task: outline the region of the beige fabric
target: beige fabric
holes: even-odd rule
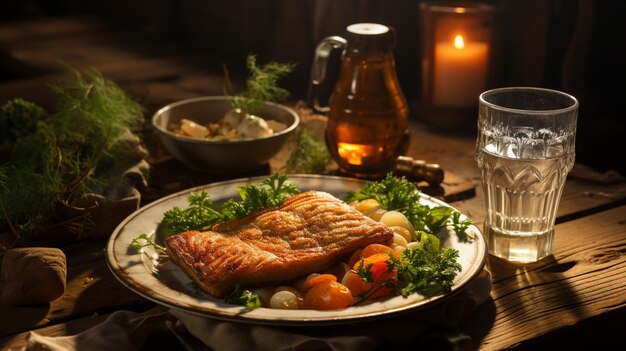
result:
[[[324,327],[278,327],[237,323],[206,318],[176,310],[168,310],[160,306],[143,313],[124,311],[115,312],[104,322],[77,335],[60,337],[46,337],[33,332],[29,334],[26,347],[21,350],[44,350],[63,351],[86,350],[103,350],[122,351],[139,349],[151,332],[167,330],[174,332],[184,346],[191,350],[197,350],[201,347],[217,351],[286,350],[299,351],[322,350],[357,350],[361,351],[383,349],[388,346],[399,345],[418,339],[434,328],[453,328],[489,297],[491,287],[490,274],[484,269],[467,287],[455,295],[428,308],[398,317],[374,321],[366,323]],[[171,326],[176,321],[185,328],[182,333]],[[458,334],[444,335],[453,344]]]
[[[42,350],[61,351],[72,351],[93,350],[104,351],[108,350],[115,351],[138,350],[148,337],[156,328],[160,328],[169,319],[173,319],[164,307],[160,306],[143,313],[138,313],[127,311],[116,311],[103,322],[79,334],[71,336],[53,337],[43,336],[35,332],[30,332],[26,341],[26,346],[21,350],[38,351]]]

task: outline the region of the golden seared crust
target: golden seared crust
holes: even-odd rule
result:
[[[237,284],[247,287],[276,283],[291,280],[315,272],[320,272],[332,266],[343,256],[372,243],[388,244],[392,239],[394,234],[388,227],[370,219],[330,194],[318,191],[309,191],[292,197],[277,208],[263,210],[245,217],[217,224],[207,232],[190,231],[171,236],[166,241],[169,255],[206,293],[220,298]]]

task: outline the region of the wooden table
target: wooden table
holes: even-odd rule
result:
[[[490,299],[479,307],[457,328],[471,339],[463,345],[467,349],[600,349],[604,346],[622,346],[621,333],[626,321],[626,182],[606,183],[576,178],[578,172],[573,172],[567,181],[558,214],[553,256],[536,264],[514,265],[490,256],[488,264],[493,284]],[[124,32],[120,29],[92,19],[58,19],[0,25],[0,47],[19,61],[2,60],[15,68],[15,78],[0,82],[0,103],[17,96],[46,105],[51,104],[47,84],[66,74],[55,64],[59,59],[79,69],[94,67],[118,83],[141,102],[149,115],[160,106],[182,98],[221,93],[221,68],[216,58]],[[63,247],[68,263],[67,289],[62,297],[45,306],[17,307],[0,303],[0,349],[22,346],[28,332],[34,330],[43,335],[72,335],[88,328],[118,310],[144,311],[155,305],[123,287],[106,267],[103,249],[106,239],[80,241]],[[478,172],[474,159],[474,135],[448,135],[431,131],[413,115],[411,124],[412,142],[407,155],[440,164],[447,172],[443,193],[435,194],[446,197],[454,207],[474,219],[481,228],[484,215]],[[179,190],[225,178],[189,171],[165,154],[147,128],[143,134],[151,152],[152,173],[149,186],[142,190],[143,204]],[[167,345],[173,349],[182,348],[170,335],[148,341],[144,349]],[[276,166],[272,164],[248,175],[268,174]],[[471,189],[458,197],[452,196],[458,187]],[[211,64],[218,68],[212,72]]]

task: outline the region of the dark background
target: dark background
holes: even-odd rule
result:
[[[394,27],[397,33],[396,60],[399,80],[408,101],[419,101],[421,75],[419,67],[420,50],[418,1],[394,0],[379,1],[371,0],[313,0],[301,1],[279,0],[152,0],[119,1],[69,0],[0,0],[0,21],[25,21],[44,17],[65,16],[96,16],[133,32],[170,42],[217,58],[206,65],[206,70],[222,74],[224,63],[238,80],[245,75],[245,57],[250,53],[257,53],[260,63],[272,60],[297,63],[296,70],[280,84],[292,91],[292,99],[304,99],[307,93],[310,67],[314,49],[321,38],[330,35],[343,35],[346,25],[358,22],[377,22]],[[626,158],[622,155],[626,148],[626,126],[624,108],[626,21],[625,2],[604,0],[484,0],[497,8],[497,22],[499,57],[495,86],[538,86],[561,90],[576,96],[580,102],[577,138],[577,161],[601,171],[614,170],[626,175]],[[16,78],[16,59],[0,48],[0,80],[7,81]],[[420,119],[419,107],[411,109],[412,118]]]

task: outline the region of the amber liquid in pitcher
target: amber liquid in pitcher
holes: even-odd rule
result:
[[[374,55],[370,53],[366,58],[363,53],[356,52],[342,57],[339,77],[329,101],[329,111],[326,135],[328,146],[341,172],[359,177],[374,178],[379,177],[392,170],[396,157],[406,152],[408,145],[408,107],[397,80],[394,60],[389,52]]]

